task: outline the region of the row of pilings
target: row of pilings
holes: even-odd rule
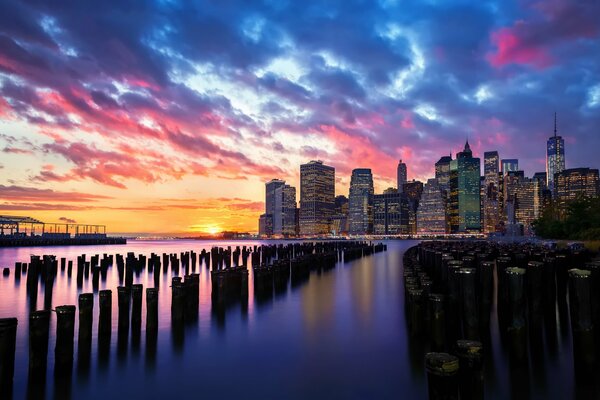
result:
[[[51,314],[56,314],[56,338],[54,372],[56,398],[69,398],[75,351],[75,317],[79,318],[77,342],[77,373],[85,376],[90,370],[94,308],[98,302],[97,347],[99,364],[107,366],[111,347],[113,301],[116,297],[118,313],[117,326],[117,359],[125,358],[130,342],[133,351],[140,351],[144,285],[133,283],[146,269],[153,277],[155,287],[146,289],[146,360],[155,361],[158,332],[158,297],[161,274],[166,274],[171,267],[171,322],[174,342],[181,345],[183,338],[183,326],[197,321],[199,312],[200,275],[195,271],[203,265],[210,270],[212,307],[216,313],[222,312],[227,306],[238,303],[247,305],[249,268],[252,268],[254,293],[257,303],[272,298],[273,294],[285,292],[290,284],[295,287],[308,280],[311,271],[328,271],[340,261],[346,262],[387,250],[386,245],[357,241],[338,241],[334,242],[301,242],[285,244],[230,248],[213,247],[210,251],[152,254],[148,257],[142,254],[78,256],[75,262],[51,255],[31,256],[29,263],[16,262],[14,267],[15,281],[19,282],[25,274],[30,307],[29,322],[29,357],[28,398],[44,398]],[[18,322],[16,318],[1,318],[0,323],[0,398],[11,398]],[[67,272],[67,279],[72,279],[74,272],[78,290],[82,289],[84,281],[92,280],[92,293],[80,293],[77,305],[60,305],[52,309],[52,291],[59,269]],[[101,281],[106,282],[108,272],[115,265],[117,270],[119,285],[115,292],[107,289],[99,290]],[[36,308],[38,288],[40,281],[44,289],[44,306],[40,311]]]
[[[429,352],[425,356],[425,366],[428,377],[429,399],[482,399],[484,392],[483,356],[491,353],[490,321],[495,305],[500,331],[501,344],[508,351],[510,369],[527,371],[530,355],[535,354],[543,340],[544,325],[556,328],[556,309],[564,316],[569,312],[576,379],[586,381],[592,379],[597,364],[600,339],[600,262],[591,258],[591,253],[585,251],[553,250],[535,244],[501,244],[488,241],[449,241],[445,242],[424,242],[408,250],[404,256],[404,279],[406,318],[410,336],[427,337]]]

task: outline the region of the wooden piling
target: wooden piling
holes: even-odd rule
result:
[[[74,348],[74,337],[75,317],[76,307],[73,305],[64,305],[62,306],[57,306],[55,310],[57,316],[56,335],[55,358],[55,377],[69,379],[72,372]]]
[[[459,381],[458,377],[459,367],[459,362],[458,358],[447,353],[427,353],[425,356],[425,366],[427,374],[429,400],[458,400],[459,396]]]
[[[483,352],[483,347],[481,343],[477,341],[465,340],[459,340],[456,344],[455,353],[459,360],[459,391],[461,400],[480,400],[484,398]]]

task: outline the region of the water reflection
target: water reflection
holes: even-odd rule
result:
[[[423,355],[430,348],[423,336],[429,329],[427,323],[417,330],[423,334],[411,336],[404,315],[405,302],[402,281],[402,252],[412,243],[390,242],[389,252],[347,262],[340,261],[328,268],[315,266],[303,268],[291,263],[287,274],[265,271],[266,280],[257,282],[251,256],[240,251],[237,262],[234,254],[237,243],[217,243],[225,249],[231,245],[231,266],[245,263],[248,272],[247,293],[213,299],[211,272],[220,259],[213,258],[210,249],[215,243],[181,242],[150,242],[110,248],[16,249],[0,251],[0,262],[11,266],[16,260],[29,261],[29,251],[39,255],[56,253],[61,271],[52,279],[26,281],[27,269],[22,267],[18,278],[0,279],[0,317],[15,315],[19,317],[19,336],[15,380],[15,398],[23,398],[28,392],[39,399],[45,390],[28,382],[43,382],[42,377],[28,378],[27,343],[30,311],[48,308],[47,295],[51,298],[51,308],[64,304],[77,304],[81,293],[94,293],[93,320],[98,321],[97,336],[90,341],[74,335],[77,386],[66,381],[59,387],[51,357],[47,368],[52,378],[47,381],[49,395],[89,398],[100,398],[116,392],[123,396],[157,398],[194,393],[199,383],[198,376],[211,376],[201,381],[205,397],[323,398],[332,396],[332,386],[346,397],[377,398],[424,398],[426,394]],[[561,308],[559,287],[555,312],[544,308],[540,324],[526,334],[529,351],[527,366],[510,364],[507,339],[492,311],[489,329],[480,331],[480,339],[493,349],[485,357],[486,398],[509,398],[511,394],[541,398],[593,398],[594,385],[576,385],[571,376],[571,340],[566,294]],[[183,318],[173,317],[173,277],[179,277],[183,283],[198,273],[198,303],[182,300]],[[127,318],[122,317],[117,286],[130,287]],[[132,253],[138,263],[140,254],[146,255],[146,269],[139,269],[131,257],[129,272],[127,266],[127,253]],[[142,306],[132,292],[134,284],[143,284]],[[55,341],[55,314],[50,319],[50,345]],[[105,252],[114,259],[112,266],[102,266]],[[149,302],[156,298],[156,312],[152,314]],[[181,260],[181,254],[189,251],[189,262]],[[154,251],[161,264],[150,262]],[[77,259],[84,251],[87,255],[84,262]],[[161,288],[150,296],[146,290]],[[99,253],[98,262],[90,257]],[[112,290],[113,299],[104,290]],[[115,256],[123,253],[122,262]],[[128,388],[120,387],[125,380]],[[209,371],[228,371],[223,374]]]

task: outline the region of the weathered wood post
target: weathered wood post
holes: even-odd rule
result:
[[[461,305],[462,333],[464,338],[474,340],[479,339],[479,314],[477,297],[476,292],[476,270],[473,268],[461,268],[457,271],[460,280],[461,294]]]
[[[99,312],[98,335],[98,358],[101,364],[105,364],[107,361],[109,356],[112,327],[112,290],[101,290],[99,293]]]
[[[457,357],[446,353],[427,353],[425,356],[425,367],[427,373],[429,400],[458,400],[459,396],[459,381],[458,377],[459,365],[459,361]]]
[[[130,321],[129,316],[131,297],[131,292],[130,287],[124,286],[120,286],[117,288],[118,298],[118,325],[117,348],[117,353],[120,358],[122,358],[126,355]]]
[[[29,361],[28,380],[27,397],[31,399],[44,398],[46,378],[49,332],[50,310],[42,310],[36,311],[30,313],[29,322]]]
[[[72,371],[74,348],[74,332],[76,307],[73,305],[64,305],[62,306],[57,306],[55,310],[57,317],[55,356],[55,377],[62,379],[70,379]]]
[[[594,328],[592,319],[591,282],[591,272],[579,269],[572,269],[568,271],[569,275],[569,297],[571,320],[571,325],[573,333],[573,350],[576,370],[579,374],[593,371],[595,360]]]
[[[525,278],[526,270],[521,268],[512,267],[506,269],[507,288],[509,311],[509,325],[507,330],[509,335],[511,356],[513,361],[518,364],[526,362],[527,356],[526,319]]]
[[[88,372],[91,356],[92,332],[94,297],[92,293],[83,293],[79,295],[78,303],[79,301],[79,321],[78,344],[78,370],[82,372]]]
[[[477,341],[465,340],[459,340],[456,344],[455,353],[459,360],[459,391],[461,400],[469,400],[484,399],[483,352],[483,347],[481,343]]]
[[[14,373],[17,328],[18,322],[17,318],[1,318],[0,321],[0,394],[8,398],[12,398],[12,392]]]
[[[147,314],[146,319],[146,363],[151,366],[155,362],[157,345],[158,321],[158,298],[159,288],[146,288],[146,295]]]
[[[445,348],[445,343],[446,333],[445,328],[446,324],[445,317],[445,299],[443,295],[439,294],[430,294],[429,297],[430,332],[431,344],[433,350],[438,351],[443,351]]]
[[[131,336],[132,348],[135,350],[139,348],[141,337],[142,306],[143,288],[143,284],[133,284],[131,287],[132,307],[131,318]]]

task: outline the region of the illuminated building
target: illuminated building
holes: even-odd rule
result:
[[[567,203],[578,198],[595,197],[599,195],[599,173],[598,169],[582,168],[575,168],[573,169],[566,169],[561,172],[555,174],[554,182],[555,186],[555,197],[557,205],[562,215],[566,209]]]
[[[501,214],[499,190],[500,186],[499,181],[499,156],[497,151],[484,152],[484,177],[482,191],[483,233],[493,233],[499,231],[500,220]]]
[[[428,180],[424,187],[417,211],[417,233],[427,233],[442,234],[446,233],[446,215],[444,201],[441,189],[436,179],[428,179]]]
[[[373,233],[379,235],[386,235],[409,234],[409,202],[406,195],[395,190],[388,190],[381,194],[373,195]]]
[[[374,193],[373,182],[373,177],[370,169],[360,168],[352,171],[349,193],[348,211],[349,233],[357,235],[370,233],[372,229],[372,198]]]
[[[451,233],[466,232],[477,232],[481,230],[480,178],[480,159],[473,157],[468,141],[467,141],[463,151],[457,154],[457,158],[450,163],[450,198],[449,202],[450,214],[450,222]]]
[[[335,168],[325,165],[321,161],[311,161],[300,166],[300,198],[299,227],[301,235],[320,235],[329,233],[329,221],[333,214],[335,205]]]
[[[510,172],[518,171],[519,170],[519,166],[518,159],[503,159],[501,162],[501,171],[503,176]]]
[[[275,189],[275,204],[273,214],[273,234],[275,235],[292,236],[296,234],[296,224],[295,220],[296,204],[296,188],[289,185],[285,185],[279,186]]]
[[[259,218],[259,235],[265,237],[271,236],[273,232],[273,219],[271,214],[262,214]]]
[[[407,182],[407,168],[406,164],[401,161],[400,159],[397,168],[397,184],[398,192],[402,193],[404,184]]]
[[[565,149],[563,137],[557,135],[556,113],[555,112],[554,127],[554,135],[547,140],[546,153],[546,162],[547,184],[548,189],[552,192],[553,196],[555,193],[555,189],[554,184],[555,174],[559,173],[565,170]]]
[[[403,193],[406,194],[407,198],[409,202],[409,233],[414,234],[417,232],[417,220],[416,216],[419,203],[421,196],[423,192],[423,183],[419,181],[413,180],[404,184]]]

